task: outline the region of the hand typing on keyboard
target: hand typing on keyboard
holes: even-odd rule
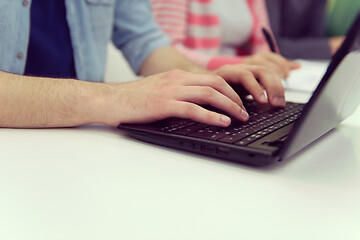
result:
[[[244,122],[233,119],[231,125],[225,128],[213,126],[195,122],[191,120],[183,119],[169,119],[158,123],[161,131],[198,138],[245,146],[273,132],[294,122],[300,115],[303,105],[295,103],[288,103],[286,108],[272,108],[268,105],[262,105],[258,104],[254,101],[250,101],[245,104],[248,110],[250,117],[249,121]]]
[[[248,91],[251,96],[258,102],[263,104],[268,103],[274,107],[285,107],[286,103],[284,95],[284,88],[282,84],[281,79],[277,73],[273,70],[269,68],[253,65],[239,64],[237,65],[226,65],[216,70],[215,73],[224,78],[229,84],[234,85],[236,84],[241,86]],[[267,97],[265,96],[264,89],[266,92]]]

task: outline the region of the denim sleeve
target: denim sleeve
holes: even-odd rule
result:
[[[113,34],[112,39],[115,46],[120,49],[130,65],[136,74],[139,74],[140,68],[144,60],[155,50],[161,47],[170,45],[170,41],[166,35],[162,32],[154,21],[149,0],[117,0],[116,4]]]

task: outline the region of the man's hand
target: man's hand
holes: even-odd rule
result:
[[[277,54],[269,52],[264,52],[248,57],[247,64],[228,65],[223,66],[212,72],[206,70],[187,59],[174,49],[170,47],[165,47],[157,50],[146,60],[142,67],[142,74],[147,76],[156,72],[167,71],[176,68],[191,72],[205,74],[213,74],[221,76],[224,79],[232,86],[239,85],[249,92],[258,103],[267,103],[269,98],[270,105],[277,107],[281,107],[285,106],[284,93],[284,89],[281,82],[282,79],[288,76],[290,70],[300,67],[300,64],[289,61]],[[267,92],[268,100],[264,94],[264,90]]]
[[[155,75],[131,82],[114,84],[85,82],[68,79],[52,79],[23,76],[0,72],[0,102],[3,103],[0,109],[0,127],[33,128],[61,127],[76,126],[91,123],[102,123],[115,126],[121,123],[144,123],[171,117],[177,117],[186,118],[213,125],[225,127],[232,123],[228,116],[205,109],[199,105],[210,105],[242,121],[248,120],[249,116],[243,108],[242,100],[221,76],[190,73],[178,70],[168,72]]]
[[[272,69],[283,79],[287,78],[289,75],[290,71],[298,68],[301,67],[300,64],[290,61],[278,54],[271,52],[261,52],[252,55],[244,59],[243,64],[246,64],[262,66]]]
[[[186,72],[179,70],[172,71],[151,76],[137,81],[121,84],[115,84],[111,85],[113,90],[107,101],[108,105],[103,108],[104,112],[100,115],[107,117],[101,121],[109,125],[116,126],[120,123],[143,123],[150,122],[170,117],[177,117],[190,119],[208,124],[225,127],[229,125],[231,121],[229,117],[206,109],[200,106],[204,104],[213,106],[242,121],[246,121],[249,117],[244,108],[241,100],[237,93],[228,85],[224,79],[219,76],[214,75],[196,74]]]
[[[69,79],[50,79],[15,75],[0,71],[0,102],[4,103],[0,111],[0,127],[16,127],[23,128],[46,127],[59,127],[76,126],[89,123],[104,123],[112,126],[116,126],[121,123],[144,123],[171,117],[177,117],[186,118],[213,125],[225,127],[232,123],[228,116],[205,109],[200,105],[210,105],[242,121],[246,121],[249,117],[238,94],[228,84],[241,85],[260,103],[270,102],[273,106],[285,107],[284,92],[279,75],[275,74],[273,70],[263,67],[242,64],[238,65],[224,66],[212,73],[187,60],[181,55],[170,48],[165,48],[151,55],[142,68],[143,74],[148,75],[154,72],[161,72],[178,66],[183,69],[194,73],[175,70],[150,76],[143,79],[127,83],[113,84],[82,82]],[[171,58],[164,63],[166,56]],[[266,91],[268,98],[265,97],[264,90]]]
[[[276,74],[274,70],[266,67],[239,64],[237,65],[228,65],[221,67],[217,70],[213,72],[222,77],[229,83],[232,85],[239,85],[245,88],[253,97],[257,102],[264,104],[269,102],[272,106],[277,107],[284,107],[286,103],[285,104],[284,92],[284,88],[281,82],[281,79],[278,74]],[[264,89],[267,94],[267,99],[264,93]]]

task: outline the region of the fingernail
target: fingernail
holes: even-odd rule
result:
[[[242,108],[241,113],[241,117],[245,120],[247,120],[249,118],[249,114],[244,110]]]
[[[273,105],[284,107],[286,104],[285,98],[283,97],[275,96],[273,99],[272,104],[273,102]]]
[[[231,122],[231,119],[227,116],[223,115],[221,115],[220,120],[221,122],[227,124],[228,126]]]
[[[259,97],[259,101],[262,103],[267,103],[267,99],[265,95],[266,94],[261,94]]]

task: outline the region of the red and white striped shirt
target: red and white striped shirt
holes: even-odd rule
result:
[[[220,51],[221,45],[221,34],[219,30],[220,26],[219,17],[215,12],[213,8],[213,0],[151,0],[154,16],[161,29],[169,36],[172,42],[173,46],[188,58],[202,66],[212,70],[216,69],[221,66],[227,64],[232,64],[241,63],[246,56],[260,51],[270,50],[262,33],[262,27],[270,28],[269,23],[266,6],[264,0],[247,0],[253,20],[253,24],[250,36],[246,44],[239,46],[237,50],[238,56],[227,56],[215,55]]]

